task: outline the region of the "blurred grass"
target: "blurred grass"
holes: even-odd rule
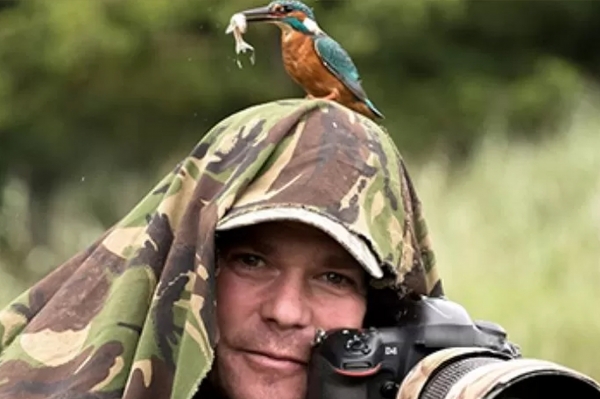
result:
[[[416,184],[423,201],[447,294],[464,305],[475,318],[493,320],[503,325],[512,339],[520,344],[526,356],[552,360],[582,371],[600,380],[600,366],[594,354],[600,352],[600,316],[594,306],[595,293],[600,287],[600,119],[596,104],[587,102],[580,106],[563,135],[539,144],[511,143],[494,134],[486,136],[474,159],[462,168],[449,174],[443,163],[434,161],[414,172]]]
[[[465,305],[473,317],[497,321],[508,330],[512,339],[520,344],[526,356],[548,359],[575,368],[600,380],[600,367],[592,353],[600,351],[600,317],[593,309],[592,303],[600,278],[600,149],[600,117],[594,103],[583,103],[562,135],[538,144],[510,142],[503,138],[502,128],[490,129],[474,158],[457,170],[449,168],[440,157],[410,168],[424,204],[442,275],[449,296]],[[27,245],[26,189],[16,181],[8,185],[4,193],[5,207],[0,216],[0,225],[9,228],[7,246],[12,252],[0,249],[0,307],[27,286],[93,240],[105,229],[102,225],[83,211],[91,185],[98,184],[84,177],[64,190],[53,208],[52,241],[48,248],[37,248],[22,258],[12,256]],[[116,206],[123,213],[137,202],[151,184],[124,177],[111,178],[109,186]],[[20,277],[16,279],[5,271],[10,269]],[[18,268],[9,262],[17,262],[24,267]]]

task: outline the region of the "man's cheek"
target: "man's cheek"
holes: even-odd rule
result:
[[[341,304],[337,307],[333,307],[326,310],[322,309],[318,310],[315,319],[316,323],[315,327],[327,330],[329,329],[344,328],[358,328],[362,326],[366,307],[359,302],[353,302],[351,303]]]

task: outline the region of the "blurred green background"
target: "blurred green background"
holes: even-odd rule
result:
[[[594,309],[594,293],[600,284],[600,122],[597,84],[600,72],[600,1],[347,0],[306,2],[314,8],[320,25],[349,51],[362,74],[365,90],[387,117],[384,123],[404,153],[423,201],[449,297],[462,302],[474,317],[500,322],[529,357],[550,359],[600,378],[600,367],[593,354],[600,350],[600,318]],[[262,102],[305,95],[286,75],[280,60],[279,33],[273,26],[252,26],[244,38],[256,48],[255,66],[242,56],[243,69],[237,67],[233,38],[223,33],[233,12],[263,4],[248,0],[0,0],[0,306],[88,244],[123,215],[220,119],[241,109]]]

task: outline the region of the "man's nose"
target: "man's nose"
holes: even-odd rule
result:
[[[268,290],[266,298],[261,307],[261,317],[266,321],[275,324],[281,329],[298,328],[303,328],[310,325],[312,312],[310,306],[307,289],[302,277],[294,275],[282,275],[272,283]]]

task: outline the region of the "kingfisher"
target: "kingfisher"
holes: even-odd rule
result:
[[[291,78],[304,89],[309,99],[320,98],[335,101],[372,119],[384,119],[384,115],[379,111],[368,97],[362,86],[362,82],[357,68],[348,53],[341,45],[322,30],[318,24],[312,9],[300,1],[296,0],[274,0],[266,6],[246,10],[241,12],[248,23],[256,23],[260,22],[274,24],[281,29],[281,43],[283,63],[286,71]]]

